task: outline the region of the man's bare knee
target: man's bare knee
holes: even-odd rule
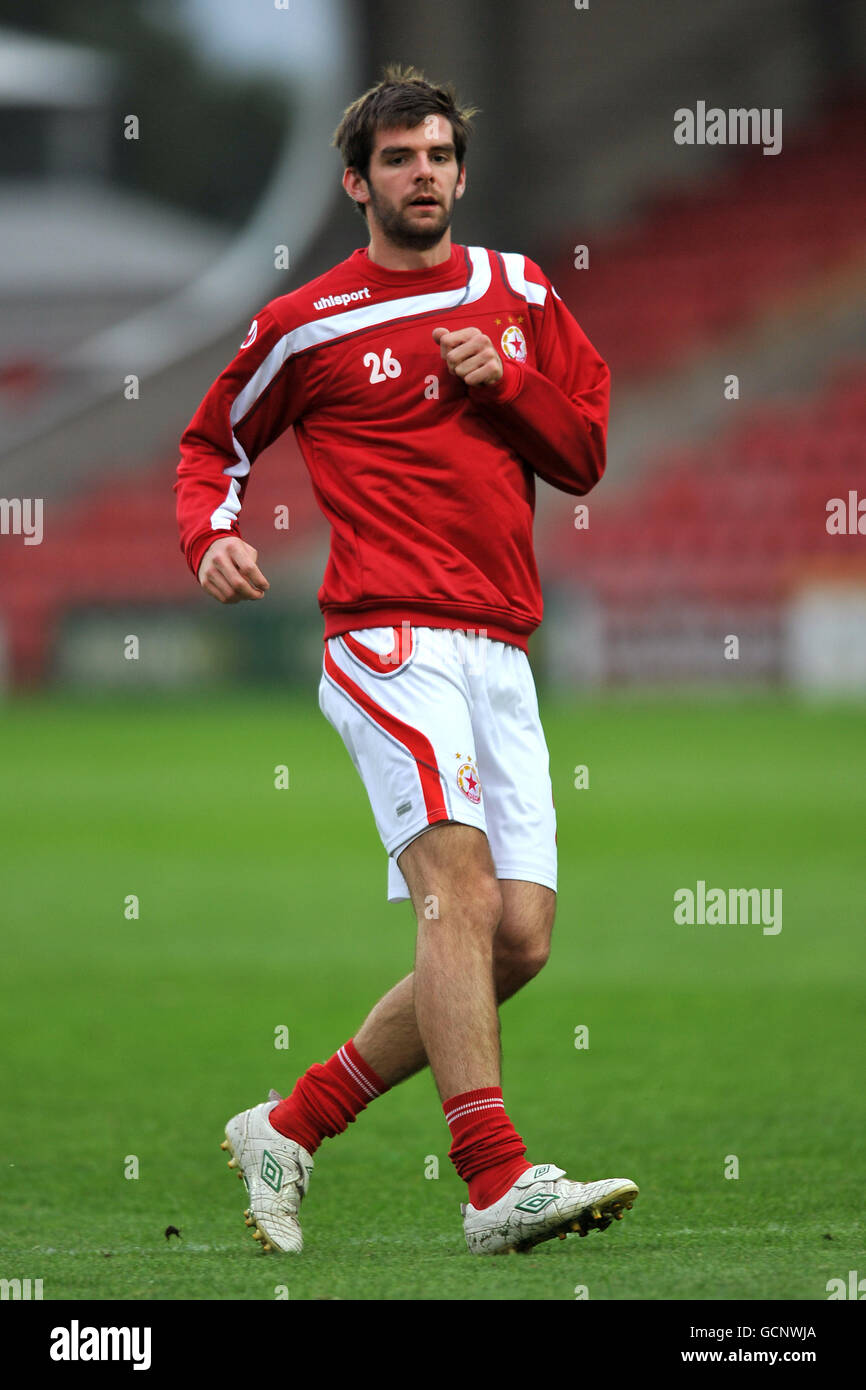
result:
[[[505,879],[501,885],[504,901],[503,917],[494,941],[494,959],[497,982],[504,997],[508,997],[537,975],[548,961],[557,894],[541,885]]]
[[[549,943],[539,941],[515,943],[503,948],[497,937],[494,941],[494,958],[497,983],[502,987],[502,997],[508,997],[524,986],[540,972],[548,961],[550,952]]]

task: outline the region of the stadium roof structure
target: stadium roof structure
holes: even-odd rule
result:
[[[105,183],[39,179],[0,181],[0,295],[49,294],[100,292],[118,289],[136,294],[174,289],[205,269],[226,244],[230,235],[209,223],[140,194]]]
[[[105,103],[112,89],[116,65],[113,59],[89,47],[44,38],[0,27],[0,106],[71,109],[100,107]]]
[[[139,206],[138,233],[125,247],[124,290],[107,284],[116,273],[121,246],[113,234],[129,222],[130,198],[99,177],[92,156],[86,169],[54,158],[51,184],[61,172],[85,173],[93,201],[92,211],[78,205],[71,219],[34,228],[33,235],[50,253],[47,261],[26,245],[26,209],[21,209],[5,232],[14,241],[15,283],[0,276],[7,390],[0,389],[0,491],[11,496],[22,487],[45,495],[93,472],[117,455],[118,410],[126,405],[117,387],[122,363],[148,386],[151,410],[140,413],[136,442],[145,451],[175,423],[176,399],[200,395],[202,355],[211,354],[222,366],[252,310],[293,282],[276,262],[275,249],[291,247],[291,277],[295,277],[328,232],[328,210],[346,202],[332,160],[322,158],[335,115],[358,92],[362,47],[358,11],[348,0],[319,0],[315,17],[326,6],[340,42],[326,47],[316,62],[292,62],[292,45],[278,46],[286,111],[285,135],[268,184],[241,229],[214,248],[212,227],[196,230],[192,220],[170,208]],[[17,52],[33,78],[28,101],[39,110],[38,94],[46,91],[53,62],[63,94],[57,106],[42,108],[63,127],[73,97],[84,102],[89,72],[94,82],[91,105],[80,107],[80,119],[98,124],[112,80],[112,61],[95,52],[0,30],[10,47],[0,71],[0,105],[16,106],[10,55]],[[63,313],[44,287],[66,273],[76,257],[85,295],[69,293]],[[48,185],[30,206],[48,210],[53,192]],[[53,336],[54,352],[38,351],[46,324]],[[18,284],[31,287],[32,294],[15,293]],[[29,316],[44,314],[41,327]],[[98,291],[99,276],[110,293]],[[16,197],[25,191],[16,177]],[[61,140],[63,159],[70,147]],[[199,269],[188,268],[197,255]]]
[[[97,333],[113,326],[122,315],[135,313],[172,295],[200,275],[222,255],[231,238],[224,230],[137,193],[98,181],[0,180],[0,363],[25,356],[39,362],[56,361]]]
[[[40,166],[0,172],[0,369],[23,362],[34,366],[62,359],[91,336],[173,294],[200,275],[223,253],[231,237],[203,220],[117,185],[107,176],[108,125],[118,66],[117,59],[90,47],[0,28],[0,110],[11,121],[25,111],[40,124]]]

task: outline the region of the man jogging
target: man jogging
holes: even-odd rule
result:
[[[465,153],[473,111],[459,108],[454,92],[398,66],[348,108],[333,138],[346,164],[343,185],[366,221],[369,245],[308,284],[272,301],[257,314],[237,355],[211,388],[183,436],[176,488],[182,548],[203,589],[223,603],[262,599],[269,586],[237,524],[252,463],[277,436],[293,425],[321,508],[331,525],[331,550],[318,600],[326,623],[320,708],[342,737],[367,791],[388,859],[388,898],[413,900],[418,930],[414,973],[395,985],[327,1063],[310,1067],[287,1098],[258,1105],[228,1121],[223,1146],[249,1188],[247,1224],[264,1249],[302,1250],[298,1211],[323,1138],[340,1134],[373,1099],[430,1064],[452,1136],[450,1157],[470,1191],[461,1212],[469,1251],[480,1254],[527,1248],[558,1235],[604,1228],[631,1206],[639,1189],[627,1178],[579,1183],[551,1163],[533,1164],[505,1109],[501,1089],[498,1005],[535,975],[547,959],[556,901],[556,830],[548,759],[527,652],[528,637],[542,620],[542,601],[532,542],[535,476],[576,496],[590,491],[604,471],[610,373],[538,266],[523,255],[451,244],[450,225],[455,202],[466,191]]]

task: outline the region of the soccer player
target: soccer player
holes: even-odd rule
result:
[[[249,1188],[246,1222],[263,1249],[302,1250],[298,1213],[322,1139],[342,1133],[370,1102],[430,1064],[452,1137],[450,1157],[469,1190],[462,1221],[469,1251],[482,1254],[527,1248],[558,1235],[604,1228],[631,1206],[639,1190],[630,1180],[572,1181],[553,1163],[532,1164],[503,1103],[497,1006],[538,973],[548,956],[556,899],[556,828],[548,758],[526,647],[543,611],[532,539],[535,476],[570,494],[586,494],[604,473],[609,371],[539,267],[523,255],[451,244],[451,214],[466,188],[465,154],[473,109],[460,109],[453,88],[432,85],[413,68],[390,67],[380,82],[348,107],[333,138],[346,164],[342,185],[366,222],[369,246],[258,312],[235,358],[210,389],[183,436],[176,488],[182,548],[203,589],[220,602],[261,601],[269,588],[253,547],[240,537],[238,519],[252,463],[278,435],[293,425],[321,509],[331,524],[331,549],[318,600],[326,622],[320,709],[340,734],[366,788],[388,859],[388,900],[412,900],[417,920],[416,968],[377,1003],[356,1033],[324,1065],[312,1065],[285,1100],[276,1095],[229,1120],[222,1145]]]

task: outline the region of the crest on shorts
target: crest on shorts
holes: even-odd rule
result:
[[[458,760],[462,760],[457,770],[456,778],[458,787],[473,804],[478,804],[481,799],[481,789],[478,771],[473,758],[467,754],[465,760],[459,752],[456,756]]]
[[[509,359],[519,362],[525,362],[527,355],[527,348],[525,336],[519,326],[511,324],[502,332],[501,341],[502,350]]]

